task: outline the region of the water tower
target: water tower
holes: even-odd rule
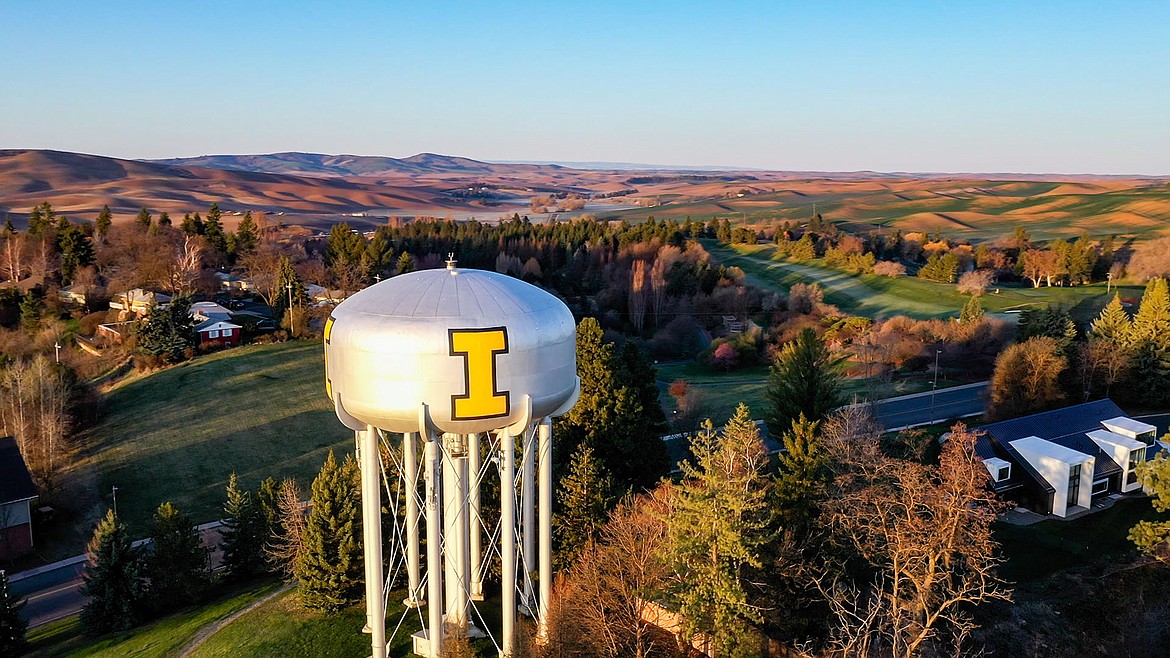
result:
[[[359,292],[336,307],[325,328],[326,390],[342,423],[355,431],[362,482],[367,618],[374,658],[386,656],[386,601],[400,581],[406,588],[405,611],[390,634],[398,633],[407,615],[417,614],[424,629],[414,635],[415,654],[438,658],[445,637],[455,633],[492,635],[480,615],[484,577],[498,561],[501,582],[502,634],[492,638],[503,657],[513,652],[517,610],[533,615],[543,633],[551,580],[552,418],[567,412],[577,401],[580,387],[575,360],[575,323],[567,307],[552,295],[523,281],[493,272],[457,268],[453,259],[446,268],[399,275]],[[481,482],[499,475],[500,500],[481,500]],[[499,523],[486,523],[484,511],[498,503]],[[391,508],[393,520],[382,521],[382,492]],[[383,523],[393,530],[384,542]]]

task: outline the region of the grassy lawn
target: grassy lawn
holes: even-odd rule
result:
[[[1015,582],[1025,582],[1039,580],[1061,570],[1115,561],[1119,564],[1136,554],[1136,550],[1127,538],[1130,528],[1141,520],[1154,520],[1157,516],[1148,499],[1122,499],[1111,508],[1071,521],[1047,520],[1028,526],[1018,526],[999,522],[995,528],[996,538],[1000,541],[1007,561],[1000,570],[1005,579]]]
[[[854,275],[823,266],[820,261],[798,262],[776,258],[775,246],[769,245],[740,245],[729,247],[704,240],[706,248],[724,263],[742,268],[751,283],[764,289],[785,291],[797,282],[818,282],[825,292],[826,301],[850,313],[877,318],[899,315],[921,318],[956,316],[969,297],[958,293],[953,285],[933,282],[911,277],[890,278],[873,275]],[[1054,304],[1068,307],[1078,320],[1088,320],[1095,316],[1111,297],[1103,283],[1083,286],[1035,288],[1013,284],[997,286],[980,300],[989,312],[1001,313]],[[1113,286],[1126,298],[1139,299],[1144,288],[1135,285]]]
[[[281,584],[270,582],[264,584],[228,589],[222,597],[202,607],[186,610],[136,629],[95,639],[82,635],[78,617],[74,616],[30,631],[29,638],[34,650],[31,655],[35,657],[97,657],[116,658],[125,657],[148,658],[173,656],[191,641],[204,626],[217,623],[277,590]]]
[[[192,658],[241,658],[275,656],[299,656],[357,658],[369,656],[369,636],[361,632],[365,620],[364,607],[354,607],[332,615],[307,611],[299,606],[295,592],[290,590],[242,616],[210,637],[191,654]],[[407,616],[403,626],[390,645],[390,656],[410,656],[410,634],[421,628],[417,612]],[[394,602],[402,597],[390,596],[391,608],[387,611],[389,635],[402,612],[401,605]]]
[[[125,383],[106,396],[106,413],[99,426],[83,439],[87,450],[69,478],[64,500],[74,500],[83,511],[73,523],[57,523],[62,535],[55,538],[49,558],[80,554],[96,520],[111,503],[111,488],[116,485],[118,510],[136,536],[144,536],[148,520],[160,503],[170,500],[200,523],[220,518],[225,485],[231,472],[237,472],[243,485],[254,488],[265,477],[296,477],[305,484],[311,482],[330,448],[339,454],[351,449],[352,434],[339,423],[324,392],[322,345],[316,341],[297,341],[279,344],[247,346],[217,353]]]
[[[769,368],[765,365],[758,365],[737,370],[722,372],[693,361],[660,364],[656,366],[661,398],[668,419],[673,418],[677,403],[669,394],[669,383],[682,379],[699,392],[699,411],[697,415],[700,419],[709,417],[718,424],[727,421],[740,402],[746,403],[753,412],[753,417],[760,418],[766,411],[768,403],[765,394]],[[850,378],[843,381],[842,394],[846,401],[870,399],[877,400],[917,393],[930,390],[932,381],[928,375],[920,375],[888,381],[878,379]],[[953,378],[939,380],[939,389],[971,382]]]

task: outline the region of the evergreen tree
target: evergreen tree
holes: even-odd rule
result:
[[[660,407],[656,391],[652,395],[646,387],[654,384],[653,368],[635,364],[633,373],[614,352],[614,344],[605,341],[600,326],[594,318],[584,318],[578,326],[576,351],[578,374],[581,379],[581,396],[577,405],[567,414],[558,419],[558,453],[556,461],[563,466],[568,455],[584,444],[590,445],[599,460],[613,476],[618,490],[649,488],[668,471],[669,457],[660,438],[665,426],[661,412],[645,408],[643,400],[652,400],[654,407]],[[636,361],[634,356],[626,354],[631,361]]]
[[[805,328],[795,340],[786,344],[770,369],[768,384],[765,394],[770,405],[767,421],[770,431],[777,435],[782,434],[803,414],[807,419],[816,422],[821,420],[834,408],[841,404],[841,376],[846,358],[832,355],[824,343],[811,328]]]
[[[4,570],[0,570],[0,656],[14,656],[19,655],[27,648],[26,633],[29,624],[20,614],[27,601],[21,601],[11,592],[7,575]]]
[[[1134,380],[1140,387],[1137,392],[1144,403],[1155,405],[1163,404],[1170,396],[1170,293],[1165,279],[1153,278],[1148,283],[1138,310],[1133,319],[1130,342],[1134,357]]]
[[[581,445],[574,454],[569,465],[567,475],[561,479],[558,494],[559,512],[553,516],[554,537],[557,542],[556,561],[560,568],[565,568],[574,563],[582,550],[598,537],[616,500],[612,479],[604,467],[595,457],[592,449],[587,445]]]
[[[135,219],[136,224],[144,228],[148,228],[152,226],[153,220],[151,213],[145,208],[141,208]]]
[[[1119,346],[1126,346],[1129,342],[1132,327],[1132,323],[1119,298],[1119,294],[1115,293],[1112,299],[1090,325],[1090,335],[1094,338],[1108,341]]]
[[[1078,334],[1076,325],[1068,311],[1062,307],[1049,306],[1043,309],[1025,309],[1020,315],[1017,331],[1017,341],[1022,342],[1034,337],[1049,337],[1057,341],[1062,353],[1067,356]]]
[[[692,637],[701,633],[710,640],[706,653],[712,656],[758,656],[749,624],[760,619],[758,610],[748,604],[744,581],[745,569],[761,567],[760,550],[767,540],[769,517],[766,500],[768,482],[764,472],[767,462],[766,450],[746,405],[740,405],[721,433],[715,432],[709,420],[691,443],[695,461],[682,463],[683,475],[665,520],[668,535],[666,557],[675,574],[671,596],[682,619],[684,632]]]
[[[94,225],[95,233],[100,239],[104,241],[108,234],[112,221],[112,215],[108,205],[103,205],[103,209],[99,212]]]
[[[168,212],[162,211],[157,221],[158,226],[163,226],[168,227],[172,225],[172,221],[169,216]]]
[[[151,529],[152,545],[145,559],[145,573],[148,579],[147,594],[155,612],[180,607],[199,601],[207,584],[207,555],[203,548],[201,538],[189,516],[180,513],[169,501],[159,506],[152,520]]]
[[[244,213],[244,215],[234,235],[234,253],[237,257],[249,254],[254,251],[259,241],[258,229],[250,211]]]
[[[413,257],[409,252],[403,252],[397,261],[396,268],[398,274],[405,274],[415,271],[416,267]]]
[[[40,323],[44,310],[44,305],[39,292],[34,289],[25,294],[22,298],[19,306],[21,326],[27,331],[31,332],[35,331],[40,327]]]
[[[338,466],[331,450],[322,469],[312,484],[312,508],[307,518],[304,533],[304,553],[294,569],[302,600],[306,607],[327,611],[334,611],[361,600],[364,572],[361,539],[361,511],[358,466],[350,456]]]
[[[290,300],[293,307],[304,306],[308,300],[305,286],[300,279],[288,257],[281,255],[276,284],[277,295],[272,304],[276,317],[283,317],[290,306]]]
[[[206,219],[203,223],[203,234],[210,249],[226,255],[228,251],[227,242],[227,237],[224,231],[221,219],[222,214],[216,203],[213,203],[210,208]]]
[[[189,297],[178,297],[165,307],[154,306],[143,320],[137,324],[134,331],[137,341],[138,349],[147,354],[162,357],[170,362],[178,362],[186,358],[186,350],[196,347],[196,336],[194,330],[194,321],[190,313],[191,301]]]
[[[28,231],[30,235],[40,238],[48,230],[55,224],[56,214],[52,207],[47,201],[35,207],[30,213],[28,220]]]
[[[134,547],[126,526],[118,521],[111,509],[97,526],[87,548],[88,560],[83,577],[82,593],[89,598],[81,613],[81,623],[86,632],[96,635],[115,630],[128,630],[140,621],[144,596],[141,573],[142,563],[140,550]]]
[[[960,324],[965,324],[977,321],[984,316],[984,310],[979,300],[979,297],[973,295],[964,306],[960,313],[959,320]]]
[[[229,574],[234,577],[244,578],[258,574],[264,570],[265,560],[263,552],[264,538],[262,534],[264,523],[257,505],[248,491],[240,487],[236,474],[232,472],[226,490],[226,498],[224,509],[226,517],[223,522],[222,539],[220,547],[223,552],[223,564]]]
[[[1170,461],[1164,453],[1159,453],[1154,460],[1141,463],[1137,469],[1137,475],[1145,491],[1153,496],[1152,504],[1156,512],[1163,513],[1170,512]],[[1156,558],[1164,563],[1170,564],[1170,520],[1162,519],[1141,521],[1131,529],[1128,538],[1145,554]]]
[[[61,262],[60,266],[62,281],[67,284],[71,282],[78,269],[93,263],[94,259],[94,250],[90,239],[80,227],[70,225],[58,233],[58,247],[61,254]]]
[[[195,215],[185,214],[180,229],[188,235],[203,235],[205,228],[203,221],[197,212]]]
[[[918,271],[918,278],[944,283],[952,283],[956,281],[960,264],[958,257],[952,253],[948,252],[942,255],[936,254],[929,257],[926,264]]]
[[[778,515],[785,530],[804,531],[814,516],[817,505],[822,498],[830,478],[828,456],[821,442],[819,434],[819,422],[811,421],[801,414],[782,436],[784,450],[779,457],[778,471],[774,486]]]

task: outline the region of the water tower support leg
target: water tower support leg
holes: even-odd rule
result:
[[[551,594],[551,570],[552,482],[552,449],[551,432],[552,426],[550,418],[543,418],[539,425],[539,523],[539,570],[538,639],[547,640],[546,618]]]
[[[359,433],[361,441],[360,467],[362,484],[363,530],[365,545],[367,612],[367,623],[370,627],[372,654],[373,658],[385,658],[385,612],[384,608],[381,522],[381,469],[379,435],[374,428],[369,427]]]
[[[442,652],[443,636],[442,603],[443,605],[441,547],[441,524],[439,504],[439,486],[440,451],[435,437],[429,437],[425,445],[426,516],[427,534],[428,589],[428,634],[430,658],[439,658]]]
[[[443,507],[445,527],[444,542],[445,587],[446,595],[446,624],[466,631],[469,579],[466,567],[467,559],[466,547],[467,535],[466,531],[467,487],[464,436],[444,433],[442,441],[446,454],[443,460]]]
[[[522,517],[522,535],[524,560],[522,566],[524,570],[523,576],[524,588],[522,605],[530,616],[535,613],[534,599],[530,574],[536,567],[535,542],[536,538],[535,515],[534,467],[535,449],[535,432],[526,427],[523,438],[521,489]]]
[[[403,456],[403,477],[405,481],[406,503],[405,501],[406,521],[405,535],[407,558],[408,594],[403,603],[410,608],[420,607],[424,602],[420,594],[420,562],[418,485],[417,438],[416,433],[404,433],[402,446]]]
[[[513,652],[515,618],[516,614],[516,551],[515,496],[515,442],[510,430],[505,428],[501,433],[501,492],[500,497],[501,519],[501,565],[502,621],[501,658],[510,658]]]
[[[470,511],[469,517],[470,533],[470,570],[471,575],[470,598],[475,601],[483,601],[482,574],[482,542],[480,484],[481,459],[479,434],[473,433],[468,435],[468,453],[467,468],[469,480],[468,496]]]

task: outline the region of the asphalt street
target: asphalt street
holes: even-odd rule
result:
[[[988,387],[988,381],[974,384],[940,389],[935,392],[927,392],[879,401],[874,405],[875,417],[888,431],[926,425],[954,420],[983,413],[985,406],[984,394]]]

